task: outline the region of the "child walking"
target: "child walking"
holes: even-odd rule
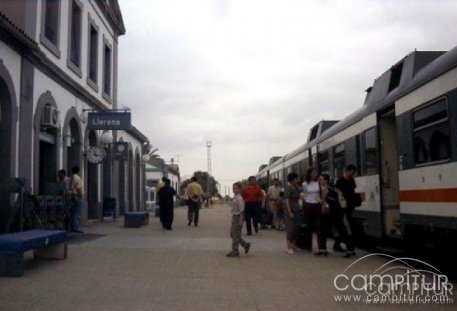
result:
[[[227,257],[239,257],[239,245],[241,244],[246,254],[249,252],[250,246],[251,244],[245,241],[241,237],[242,228],[244,221],[244,208],[245,206],[244,201],[241,195],[241,184],[237,182],[233,184],[234,197],[231,204],[231,213],[232,217],[231,228],[232,248],[231,252],[227,254]]]

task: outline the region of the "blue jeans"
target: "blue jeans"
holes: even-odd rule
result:
[[[72,200],[73,204],[71,208],[71,231],[75,231],[79,230],[79,228],[81,221],[81,213],[82,209],[83,199],[78,197],[73,197]]]

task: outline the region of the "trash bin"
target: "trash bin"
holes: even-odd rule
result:
[[[113,220],[116,221],[116,198],[109,197],[105,197],[103,203],[103,209],[102,214],[103,218],[106,217],[113,217]]]

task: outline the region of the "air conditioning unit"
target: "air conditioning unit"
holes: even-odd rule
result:
[[[57,128],[58,126],[58,118],[59,114],[56,108],[48,105],[44,107],[41,125],[43,127],[48,127]]]

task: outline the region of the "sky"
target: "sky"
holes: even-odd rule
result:
[[[220,192],[224,195],[229,193],[232,183],[255,174],[261,164],[268,163],[269,157],[285,155],[305,143],[310,128],[321,120],[340,120],[364,104],[365,91],[377,77],[414,50],[449,50],[456,46],[457,31],[455,15],[457,11],[457,0],[186,0],[119,0],[127,34],[119,38],[119,84],[118,97],[119,107],[124,106],[131,108],[133,125],[147,136],[159,155],[169,163],[172,157],[179,165],[182,177],[188,177],[196,170],[207,171],[207,142],[211,140],[211,174],[221,183]]]

